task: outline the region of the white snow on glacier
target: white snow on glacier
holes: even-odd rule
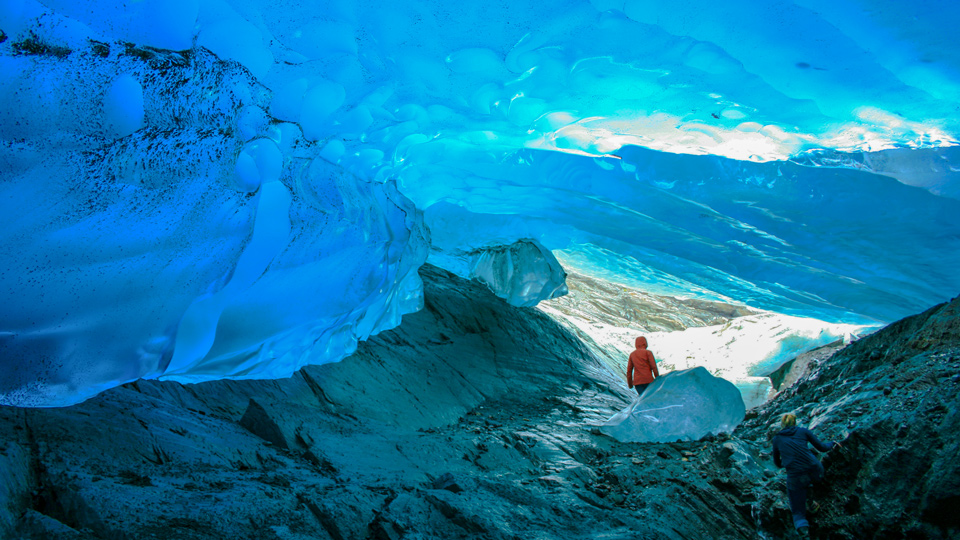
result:
[[[0,4],[0,321],[0,404],[63,406],[138,377],[199,381],[220,378],[283,377],[305,364],[339,360],[364,337],[395,325],[423,301],[416,271],[426,260],[484,282],[514,305],[531,305],[564,292],[563,270],[550,251],[561,250],[585,272],[660,293],[725,301],[830,323],[877,324],[923,309],[960,291],[960,155],[960,50],[953,37],[960,10],[955,2],[780,0],[765,2],[558,0],[539,2],[297,0],[3,0]]]

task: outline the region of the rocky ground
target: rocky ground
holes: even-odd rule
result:
[[[839,539],[960,538],[960,296],[951,302],[898,322],[851,345],[826,360],[812,362],[809,373],[775,399],[759,409],[734,433],[740,440],[763,441],[770,433],[768,428],[782,413],[793,412],[825,440],[840,441],[842,446],[823,457],[826,473],[825,483],[814,492],[822,507],[811,528],[814,538]],[[762,487],[771,504],[761,504],[760,526],[775,535],[782,534],[781,514],[769,511],[778,492],[785,486],[779,476]]]
[[[425,269],[427,308],[405,318],[400,328],[375,336],[344,362],[306,368],[290,379],[275,381],[223,381],[193,385],[142,381],[110,391],[79,405],[63,409],[0,409],[0,537],[32,539],[453,539],[724,539],[793,537],[782,474],[774,470],[769,454],[769,428],[782,412],[794,411],[823,438],[843,441],[843,448],[826,455],[827,483],[815,493],[822,506],[811,531],[816,538],[958,538],[959,456],[960,303],[956,302],[904,321],[852,345],[831,358],[815,358],[805,364],[806,375],[774,401],[754,412],[731,437],[671,444],[625,444],[601,435],[595,427],[630,402],[628,390],[575,338],[539,311],[512,308],[483,289],[435,269]]]

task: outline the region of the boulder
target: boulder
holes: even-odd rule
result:
[[[601,428],[601,432],[622,442],[668,442],[680,440],[697,440],[710,434],[729,433],[743,420],[746,409],[739,390],[730,381],[711,375],[703,366],[690,369],[671,372],[656,379],[639,398],[607,421]]]

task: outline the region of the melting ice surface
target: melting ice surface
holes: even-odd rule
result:
[[[729,433],[743,420],[746,410],[739,390],[730,381],[711,375],[703,366],[690,369],[675,371],[659,377],[637,398],[631,404],[611,418],[600,427],[602,432],[623,442],[672,442],[678,440],[697,440],[710,434]]]
[[[4,0],[0,5],[0,300],[0,404],[67,405],[139,376],[181,380],[286,376],[304,364],[339,360],[359,341],[396,323],[423,302],[417,269],[427,260],[483,282],[516,306],[563,294],[563,270],[550,252],[559,249],[583,271],[654,292],[741,303],[760,309],[840,323],[888,322],[955,295],[960,288],[960,155],[955,147],[960,131],[960,49],[953,38],[960,6],[953,2],[807,0],[733,3],[618,0],[524,2],[205,0]]]

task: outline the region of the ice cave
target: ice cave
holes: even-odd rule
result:
[[[776,538],[793,534],[760,424],[788,411],[845,446],[827,477],[861,490],[826,495],[821,538],[853,538],[865,529],[883,537],[951,538],[960,525],[947,509],[960,496],[951,425],[959,427],[960,315],[951,301],[960,291],[960,4],[950,0],[773,0],[762,2],[611,0],[482,1],[464,0],[0,0],[0,473],[0,537],[21,538],[505,538]],[[724,427],[615,437],[599,427],[618,411],[642,410],[623,380],[623,365],[637,335],[647,335],[665,372],[690,370],[709,385],[735,383],[746,405],[716,406]],[[863,493],[889,463],[865,440],[892,433],[921,449],[904,495]],[[604,509],[624,508],[641,517],[696,491],[692,522],[602,517]],[[233,501],[219,511],[196,501],[211,485]],[[910,411],[922,411],[937,442],[913,436]],[[884,514],[892,499],[918,511],[906,522]],[[453,426],[473,438],[467,450],[441,440]],[[253,470],[273,494],[267,500],[242,479]],[[657,393],[668,408],[693,386]],[[362,448],[387,448],[383,462],[360,456]],[[124,463],[109,475],[87,458]],[[233,476],[193,478],[222,464]],[[312,484],[285,468],[311,466]],[[655,477],[685,478],[669,489]]]

